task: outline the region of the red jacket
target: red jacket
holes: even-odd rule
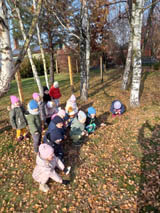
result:
[[[52,86],[49,91],[49,95],[54,99],[58,99],[62,96],[61,95],[59,88],[54,88],[54,86]]]

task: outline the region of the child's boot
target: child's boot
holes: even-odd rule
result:
[[[44,192],[48,192],[49,188],[47,184],[40,184],[39,189]]]

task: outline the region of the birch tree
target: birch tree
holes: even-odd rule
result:
[[[36,27],[38,40],[40,48],[42,60],[43,62],[44,73],[45,77],[46,85],[49,89],[48,77],[47,74],[47,67],[45,57],[44,51],[41,38],[40,33],[39,26],[37,22]],[[36,5],[35,0],[33,0],[34,11],[35,9],[36,11]]]
[[[142,65],[141,58],[141,42],[142,24],[143,14],[144,0],[137,0],[132,2],[132,20],[133,18],[132,26],[131,26],[133,31],[132,32],[133,37],[132,38],[133,57],[132,63],[133,71],[132,84],[130,98],[130,105],[134,107],[139,106],[139,97],[141,78]]]
[[[36,23],[37,22],[41,7],[42,1],[43,0],[39,0],[37,7],[37,10],[36,10],[30,27],[28,32],[27,37],[18,57],[14,65],[13,61],[11,45],[10,40],[9,30],[8,21],[8,12],[6,4],[6,0],[1,0],[0,3],[0,37],[1,35],[0,44],[0,54],[1,58],[0,59],[1,63],[0,80],[0,97],[4,95],[8,90],[10,86],[11,81],[13,77],[18,69],[23,59],[30,42],[34,32]]]
[[[86,101],[88,97],[89,78],[90,60],[90,40],[89,23],[88,6],[86,0],[82,0],[81,7],[81,15],[80,34],[80,80],[81,78],[80,87],[80,95],[82,100]]]
[[[128,83],[129,74],[131,69],[132,59],[132,31],[131,27],[132,23],[130,22],[133,22],[132,15],[134,16],[132,9],[132,0],[128,0],[128,6],[129,16],[130,30],[129,41],[128,45],[128,49],[126,61],[125,68],[123,76],[122,85],[122,90],[126,90]]]
[[[38,73],[32,57],[32,52],[30,47],[28,47],[27,52],[28,56],[32,69],[34,78],[35,78],[41,97],[43,97],[43,90],[40,79],[38,75]],[[15,9],[17,13],[19,23],[22,35],[23,35],[24,40],[28,39],[27,38],[24,27],[20,13],[20,11],[18,7],[17,6],[16,4],[15,7],[16,5]]]

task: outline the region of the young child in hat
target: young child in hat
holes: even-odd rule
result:
[[[47,125],[49,125],[51,120],[51,117],[56,114],[58,110],[57,109],[54,103],[55,102],[49,101],[45,104],[45,108],[46,120]]]
[[[78,109],[76,101],[76,98],[74,94],[73,93],[67,101],[65,109],[66,113],[69,117],[68,124],[68,126],[70,126],[74,118],[77,114],[78,113]]]
[[[64,180],[59,176],[55,170],[55,168],[57,168],[65,172],[66,175],[69,174],[71,167],[69,167],[65,168],[65,167],[61,160],[55,156],[54,151],[54,150],[50,145],[46,144],[41,144],[39,148],[39,153],[37,154],[36,161],[36,166],[34,169],[32,176],[36,182],[37,182],[41,185],[39,185],[39,189],[44,192],[48,192],[49,188],[47,184],[48,179],[50,178],[59,183],[66,185],[71,181],[67,180]]]
[[[25,138],[27,138],[27,128],[26,130],[27,125],[27,121],[25,117],[25,110],[23,106],[22,106],[18,97],[14,96],[10,96],[11,104],[11,108],[9,114],[10,118],[10,122],[11,124],[13,129],[16,129],[16,138],[18,142],[19,142]]]
[[[46,119],[45,106],[44,102],[42,101],[39,93],[34,93],[32,94],[33,100],[34,100],[38,103],[40,115],[41,120],[42,124],[42,128],[45,127],[46,123]]]
[[[85,125],[86,125],[85,129],[86,129],[88,133],[93,133],[99,125],[100,128],[100,126],[103,127],[107,125],[103,123],[101,123],[99,122],[96,116],[96,109],[93,107],[89,107],[87,111],[87,117]]]
[[[124,113],[125,109],[124,105],[118,100],[114,100],[111,105],[110,110],[112,113],[112,117],[114,117],[118,115],[122,115]]]
[[[98,121],[96,117],[96,111],[94,107],[89,107],[87,111],[89,111],[87,113],[87,117],[85,125],[87,126],[85,127],[88,133],[90,133],[94,132],[98,124]]]
[[[26,118],[28,122],[28,127],[29,125],[30,132],[32,136],[34,144],[34,150],[37,154],[38,152],[39,146],[41,143],[41,131],[42,133],[41,122],[39,108],[38,104],[35,100],[31,100],[28,105],[28,114],[26,114]]]
[[[43,86],[43,101],[45,105],[48,101],[51,101],[51,98],[49,94],[49,89],[45,86]]]
[[[70,136],[73,141],[73,145],[79,145],[81,144],[81,140],[84,135],[88,135],[85,129],[86,115],[83,111],[80,110],[78,113],[78,117],[77,115],[73,120],[71,124],[70,135]]]
[[[57,109],[59,105],[59,100],[61,96],[61,93],[59,87],[59,83],[56,81],[55,81],[49,91],[49,94],[54,101],[56,105]]]
[[[63,141],[65,137],[63,127],[63,119],[58,116],[56,116],[52,121],[52,122],[54,125],[54,127],[52,128],[50,127],[47,131],[44,137],[43,141],[48,144],[52,146],[53,147],[55,151],[55,155],[61,159],[63,162],[64,154],[62,144]]]

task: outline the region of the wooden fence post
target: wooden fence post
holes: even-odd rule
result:
[[[68,56],[68,63],[69,71],[70,79],[71,91],[74,92],[73,80],[72,69],[71,62],[71,58],[72,57]]]
[[[103,60],[101,55],[100,58],[100,69],[101,79],[102,84],[103,82]]]
[[[24,98],[23,94],[22,85],[20,73],[18,70],[15,75],[16,80],[18,89],[19,96],[21,103],[24,103]]]
[[[78,65],[78,60],[76,58],[76,68],[77,74],[79,72]]]
[[[58,62],[56,58],[56,73],[58,74],[59,73],[58,70]]]

